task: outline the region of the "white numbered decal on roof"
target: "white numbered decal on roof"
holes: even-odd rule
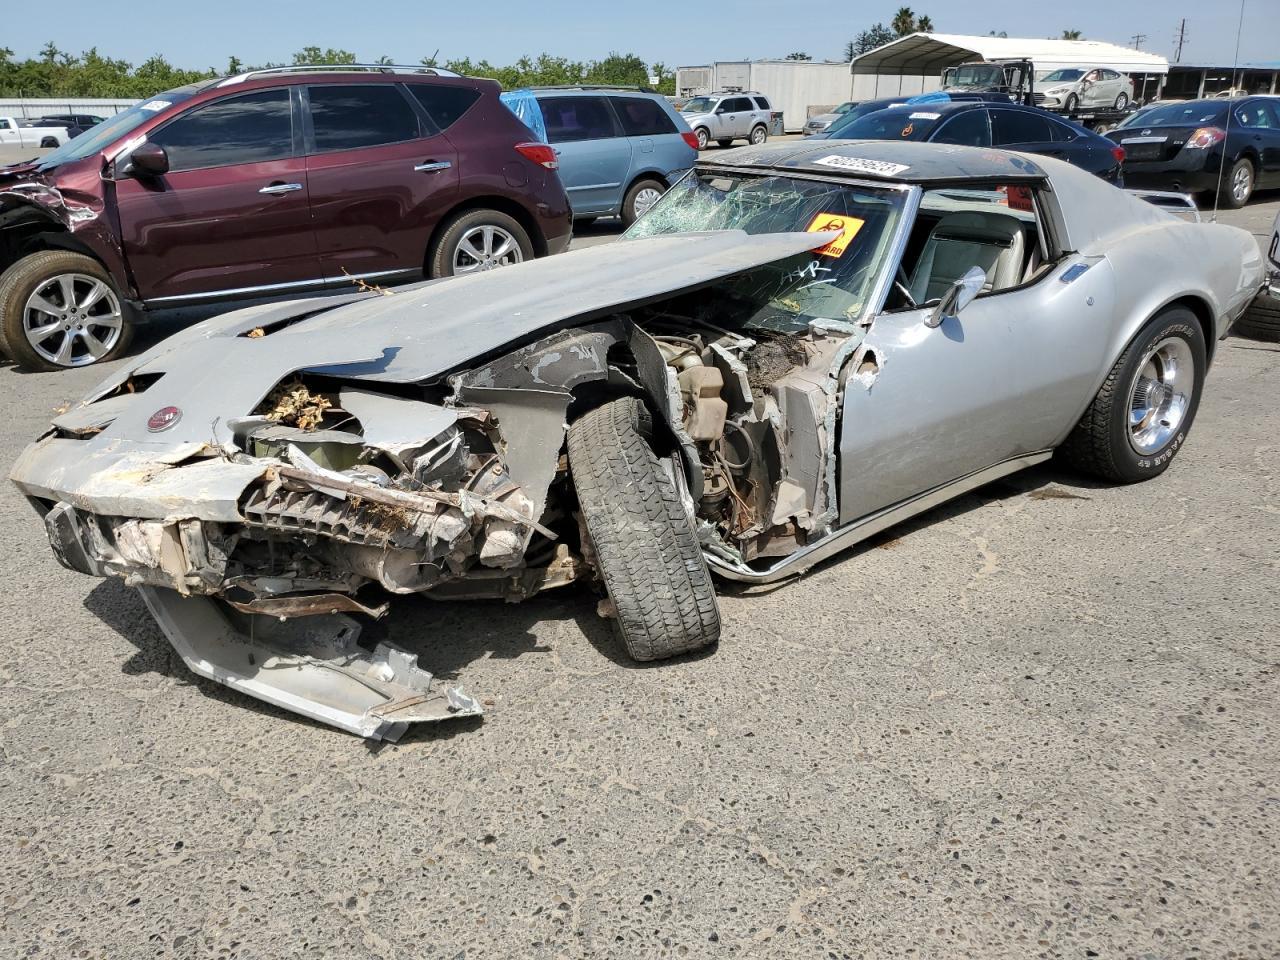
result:
[[[935,112],[914,112],[910,114],[909,119],[921,119],[934,120],[939,119],[941,115]]]
[[[171,106],[171,102],[162,100],[154,100],[141,105],[140,109],[146,110],[152,112],[158,112]]]
[[[909,165],[877,160],[831,155],[814,161],[814,163],[849,170],[886,176],[896,176],[909,169]]]

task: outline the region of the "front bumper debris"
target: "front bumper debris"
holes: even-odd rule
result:
[[[269,703],[354,734],[375,740],[398,741],[410,724],[481,714],[481,706],[458,686],[448,687],[417,665],[417,656],[389,643],[380,643],[370,652],[357,644],[361,626],[353,619],[339,613],[286,620],[254,617],[252,634],[240,629],[210,598],[184,597],[168,589],[141,587],[139,593],[171,644],[193,672]]]

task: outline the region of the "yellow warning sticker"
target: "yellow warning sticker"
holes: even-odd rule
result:
[[[837,257],[842,255],[864,224],[864,220],[847,215],[830,213],[819,213],[809,224],[805,231],[819,233],[840,230],[840,235],[825,245],[812,251],[822,256]]]

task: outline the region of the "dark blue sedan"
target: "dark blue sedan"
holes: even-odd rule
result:
[[[818,136],[828,139],[905,140],[978,146],[990,146],[1055,157],[1087,170],[1111,182],[1120,182],[1124,150],[1108,139],[1041,109],[1008,103],[973,101],[942,101],[903,104],[856,116],[847,115]]]

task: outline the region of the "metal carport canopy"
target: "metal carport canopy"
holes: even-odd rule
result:
[[[939,72],[946,67],[973,60],[1030,59],[1037,71],[1071,67],[1106,67],[1122,73],[1167,74],[1169,65],[1165,57],[1100,41],[1082,41],[913,33],[858,56],[851,63],[852,74],[909,75],[925,75]]]

